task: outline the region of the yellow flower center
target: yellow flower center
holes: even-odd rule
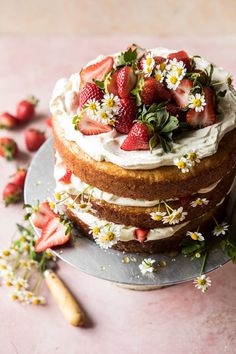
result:
[[[93,231],[93,235],[96,236],[99,234],[100,230],[100,228],[98,227],[94,227],[92,231]]]
[[[195,98],[193,101],[193,105],[196,107],[200,107],[201,105],[201,100],[199,98]]]
[[[1,269],[6,270],[7,268],[7,266],[3,264],[1,264]]]
[[[163,61],[163,63],[161,63],[159,67],[161,71],[164,71],[166,67],[166,65]]]
[[[107,113],[106,112],[102,112],[101,115],[102,120],[103,119],[107,119],[108,117]]]
[[[151,73],[152,72],[152,68],[150,66],[146,69],[147,71],[147,73]]]
[[[61,194],[59,192],[55,194],[56,201],[57,200],[61,200]]]
[[[25,251],[29,251],[30,247],[27,243],[23,248]]]
[[[33,294],[31,293],[27,293],[26,296],[28,298],[32,298],[33,296]]]
[[[195,153],[192,153],[188,154],[188,159],[192,161],[196,160],[197,156],[197,154]]]
[[[106,105],[110,108],[114,107],[114,100],[111,98],[106,101]]]
[[[113,234],[110,230],[109,233],[108,231],[105,237],[105,240],[108,241],[112,241],[114,238],[114,232]]]
[[[177,70],[176,70],[179,76],[183,75],[182,74],[182,69],[181,68],[177,68]]]
[[[16,300],[18,300],[18,296],[16,294],[12,294],[11,299],[15,301]]]
[[[152,64],[152,60],[154,60],[150,57],[146,59],[146,63],[148,67],[149,66]]]
[[[156,80],[159,81],[161,80],[161,74],[159,73],[157,73],[155,77]]]
[[[182,169],[186,167],[186,163],[183,161],[179,161],[177,164],[178,168],[181,169]]]
[[[32,304],[37,305],[41,304],[40,303],[40,300],[38,299],[33,299]]]
[[[181,217],[181,212],[180,214],[179,212],[175,214],[175,219],[179,220]]]
[[[87,204],[86,203],[83,203],[79,204],[79,206],[81,209],[85,209],[87,206]]]
[[[50,202],[49,205],[51,209],[54,209],[56,205],[54,202]]]
[[[68,203],[67,206],[68,208],[73,209],[74,207],[74,205],[70,203]]]
[[[196,241],[197,239],[198,241],[198,235],[197,237],[196,233],[192,233],[191,236],[192,239]]]
[[[171,76],[170,81],[172,84],[176,84],[177,80],[177,77],[175,76]]]
[[[23,235],[20,239],[21,242],[26,242],[27,241],[25,237]]]
[[[93,111],[94,111],[98,108],[97,107],[95,103],[90,103],[89,105],[89,109]]]
[[[11,253],[7,250],[4,250],[3,253],[4,256],[8,257],[10,254]]]
[[[12,282],[10,281],[6,281],[6,286],[10,286],[9,287],[13,286]]]
[[[198,279],[198,285],[202,286],[206,285],[206,279]]]
[[[160,215],[155,215],[154,218],[154,220],[159,221],[160,221],[164,218]]]

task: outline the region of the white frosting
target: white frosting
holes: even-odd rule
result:
[[[217,150],[219,142],[227,132],[236,127],[236,93],[232,87],[228,88],[226,82],[230,74],[222,69],[215,67],[213,74],[213,80],[222,84],[216,86],[217,91],[227,90],[226,96],[222,98],[219,107],[220,114],[218,123],[204,128],[183,133],[178,137],[173,145],[173,151],[170,153],[164,153],[161,147],[155,148],[152,152],[148,151],[125,151],[119,148],[126,136],[127,135],[121,135],[114,129],[110,132],[92,136],[86,136],[75,130],[72,122],[72,118],[74,114],[73,104],[70,105],[70,100],[79,90],[80,78],[79,73],[74,74],[68,79],[62,79],[57,82],[53,92],[50,107],[52,114],[57,117],[58,123],[63,130],[67,140],[76,142],[82,150],[96,161],[108,161],[113,163],[126,169],[153,169],[162,166],[173,165],[173,159],[187,153],[193,149],[197,151],[199,158],[203,158],[214,154]],[[205,69],[209,71],[209,63],[205,60],[201,58],[196,58],[196,67],[199,69]],[[172,51],[164,48],[152,49],[153,54],[165,57]],[[103,59],[101,56],[93,62]],[[117,54],[113,55],[116,59]]]

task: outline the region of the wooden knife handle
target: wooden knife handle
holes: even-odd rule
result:
[[[76,326],[83,326],[85,319],[85,315],[83,311],[71,293],[65,285],[57,275],[51,270],[46,270],[44,273],[46,283],[49,289],[60,309],[65,318],[68,320],[71,325]]]

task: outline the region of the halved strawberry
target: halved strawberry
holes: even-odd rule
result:
[[[177,104],[180,108],[185,108],[188,104],[188,100],[190,92],[191,88],[192,90],[193,85],[192,81],[188,79],[182,79],[176,90],[171,90],[173,96]]]
[[[121,149],[126,151],[143,150],[149,150],[149,145],[150,133],[148,127],[144,124],[140,122],[136,122],[132,127],[128,135],[123,142],[121,146]]]
[[[118,96],[117,78],[118,72],[119,71],[116,71],[109,77],[109,74],[108,76],[105,80],[104,84],[105,86],[105,90],[106,92],[111,94],[111,92],[114,96]]]
[[[97,80],[102,81],[107,73],[112,70],[114,62],[113,58],[109,56],[106,57],[100,61],[94,64],[92,64],[83,69],[80,73],[81,83],[82,86],[89,82],[93,82],[93,80]]]
[[[149,77],[144,79],[144,85],[140,94],[141,99],[142,103],[146,105],[150,105],[156,102],[166,101],[170,99],[171,95],[169,91],[165,88],[163,84],[151,77]]]
[[[129,133],[129,132],[133,125],[136,118],[137,112],[138,111],[135,99],[125,98],[120,100],[120,108],[118,114],[118,118],[117,118],[115,127],[118,132],[125,134]]]
[[[42,229],[43,227],[48,221],[57,216],[57,214],[53,212],[53,211],[50,207],[49,202],[43,202],[39,204],[38,208],[34,211],[33,212],[31,218],[33,223],[35,227]]]
[[[64,175],[59,179],[59,182],[66,184],[68,184],[72,181],[71,180],[72,171],[68,169],[66,169],[66,171]]]
[[[180,120],[184,120],[185,116],[185,112],[179,107],[172,103],[168,103],[165,108],[166,108],[167,112],[171,113],[169,114],[176,117]]]
[[[140,243],[143,243],[147,238],[147,234],[148,236],[149,230],[147,229],[137,229],[134,231],[135,235],[135,236]]]
[[[96,84],[92,83],[87,83],[80,93],[80,108],[81,108],[86,104],[88,100],[93,99],[98,100],[96,101],[101,101],[103,97],[103,93],[102,91]]]
[[[189,109],[186,116],[186,120],[189,125],[195,128],[199,127],[202,128],[209,126],[216,123],[217,119],[214,107],[214,97],[213,92],[209,87],[205,87],[203,90],[204,92],[206,104],[203,111],[201,112],[197,112],[193,109]]]
[[[110,132],[112,129],[113,128],[109,125],[103,125],[103,124],[99,122],[89,118],[85,112],[84,113],[80,121],[78,122],[77,127],[80,132],[85,135],[98,135],[98,134]]]
[[[190,71],[191,69],[191,60],[188,55],[185,51],[181,50],[182,51],[179,51],[175,53],[171,53],[168,55],[168,59],[172,59],[176,58],[178,62],[179,61],[183,61],[184,65],[185,64],[187,71]]]
[[[122,98],[126,98],[130,96],[131,90],[135,87],[137,80],[137,78],[135,74],[134,73],[132,68],[128,66],[124,66],[123,68],[118,71],[117,77],[117,81],[118,93],[121,99]]]
[[[67,232],[67,225],[61,222],[61,221],[59,217],[54,217],[47,222],[43,228],[42,231],[40,238],[36,241],[35,246],[34,248],[36,252],[42,252],[49,248],[53,247],[54,246],[62,245],[69,241],[70,237],[70,232]]]

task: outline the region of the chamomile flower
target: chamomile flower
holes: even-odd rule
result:
[[[85,107],[88,114],[90,118],[94,119],[95,118],[97,113],[100,108],[100,102],[95,99],[89,99],[86,104]]]
[[[153,273],[155,269],[154,266],[153,266],[156,261],[155,260],[150,258],[148,258],[144,259],[141,263],[140,265],[139,263],[139,268],[142,274],[145,275],[147,273]]]
[[[197,199],[191,202],[190,205],[195,208],[195,207],[200,206],[207,205],[209,202],[210,201],[205,198],[197,198]]]
[[[83,199],[81,199],[79,203],[76,206],[78,210],[84,212],[89,212],[87,211],[91,210],[92,206],[91,202],[87,201],[86,201]]]
[[[179,85],[180,81],[180,79],[176,71],[170,71],[166,76],[166,80],[167,86],[169,89],[176,90]]]
[[[196,150],[191,150],[187,155],[186,157],[189,162],[189,163],[191,166],[195,166],[196,163],[200,163],[200,158],[199,160],[198,153],[197,154]]]
[[[179,157],[181,158],[175,158],[173,162],[174,162],[174,163],[178,168],[179,169],[180,169],[182,173],[185,173],[189,172],[189,167],[191,167],[191,165],[188,159],[184,157]]]
[[[164,61],[159,64],[157,64],[155,68],[157,69],[155,70],[161,71],[165,76],[167,67],[168,60],[166,60]]]
[[[216,225],[213,231],[213,235],[216,236],[225,235],[227,233],[229,226],[226,222],[222,222],[224,223],[218,224]]]
[[[162,71],[158,69],[159,70],[155,70],[155,72],[154,76],[156,80],[162,83],[164,81],[165,77],[165,71]]]
[[[166,212],[162,212],[158,211],[156,212],[154,212],[150,213],[151,218],[156,221],[161,221],[164,219],[162,218],[166,216]]]
[[[26,279],[25,279],[21,277],[16,278],[18,279],[14,279],[13,283],[14,283],[15,288],[18,290],[26,289],[29,288],[29,284]]]
[[[97,223],[93,223],[90,227],[89,225],[89,234],[90,234],[95,238],[99,236],[101,230],[101,226]]]
[[[19,291],[15,290],[10,294],[10,298],[14,301],[20,300],[21,294]]]
[[[12,272],[12,266],[9,264],[3,259],[1,259],[0,264],[0,273],[1,275],[6,273],[7,272]]]
[[[191,240],[198,241],[204,241],[205,239],[203,235],[199,232],[195,232],[187,231],[186,236],[189,236],[193,239]]]
[[[0,252],[0,259],[10,260],[15,257],[17,253],[16,250],[15,250],[11,248],[7,249],[6,249]]]
[[[197,93],[194,95],[190,95],[188,101],[188,107],[195,110],[196,112],[200,112],[204,110],[206,104],[205,100],[205,96],[203,94]]]
[[[153,57],[152,53],[148,53],[145,58],[142,59],[142,69],[145,75],[146,76],[150,76],[152,73],[155,65],[155,61]]]
[[[108,124],[113,125],[115,120],[114,121],[114,117],[112,113],[111,112],[111,111],[101,108],[97,113],[96,116],[96,120],[97,120],[103,124],[105,125]]]
[[[181,207],[177,209],[172,211],[172,213],[164,217],[163,218],[163,224],[165,224],[167,223],[171,225],[178,224],[178,223],[183,221],[188,213],[183,211],[183,207]]]
[[[110,223],[102,227],[99,234],[98,233],[98,237],[95,238],[95,241],[101,248],[106,249],[110,248],[111,247],[115,244],[116,244],[119,239],[120,235],[120,227],[117,225]]]
[[[193,284],[194,283],[196,288],[200,290],[204,293],[206,292],[211,285],[211,281],[210,277],[205,275],[202,275],[198,277],[194,280]]]
[[[173,59],[168,61],[168,63],[166,67],[166,70],[170,72],[175,72],[177,76],[181,81],[184,76],[185,76],[186,72],[186,68],[184,63],[182,62],[184,61],[177,61],[177,59],[175,58]]]
[[[36,305],[42,305],[46,303],[46,301],[45,297],[41,296],[33,296],[31,300],[31,304]]]
[[[114,96],[114,95],[112,92],[111,94],[107,93],[108,94],[105,94],[103,99],[102,100],[102,105],[103,109],[112,112],[114,114],[118,112],[120,107],[120,100],[118,96]]]

